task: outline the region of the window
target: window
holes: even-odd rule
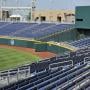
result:
[[[57,16],[57,21],[60,22],[61,22],[61,18],[62,20],[61,16]]]
[[[76,21],[83,21],[83,19],[76,19]]]
[[[46,21],[46,17],[45,16],[41,16],[40,19],[42,21]]]

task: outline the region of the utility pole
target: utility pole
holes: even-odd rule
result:
[[[1,12],[5,14],[4,15],[4,17],[3,17],[6,22],[7,18],[7,10],[4,10],[4,13],[3,11]],[[2,6],[6,7],[6,1],[8,0],[3,0]]]
[[[35,15],[36,7],[36,0],[32,0],[32,5],[31,16],[32,21],[36,20],[35,19]]]
[[[2,0],[0,0],[1,5],[0,6],[0,18],[2,22]]]
[[[16,0],[16,5],[17,9],[16,10],[16,14],[18,14],[18,10],[19,4],[19,0]]]

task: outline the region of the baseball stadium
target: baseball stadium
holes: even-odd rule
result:
[[[17,0],[13,1],[12,5],[8,4],[11,2],[8,0],[0,0],[0,90],[90,90],[90,11],[90,6],[75,6],[75,10],[52,10],[51,8],[47,10],[37,10],[37,2],[40,0],[30,0],[31,4],[25,6],[21,5],[22,1],[21,0]]]

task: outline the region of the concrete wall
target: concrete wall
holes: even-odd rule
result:
[[[0,21],[1,19],[1,10],[0,12]]]
[[[44,21],[51,22],[70,22],[70,23],[75,21],[75,12],[72,10],[47,10],[43,11],[36,11],[35,14],[35,20],[37,21],[41,21],[41,17],[43,16],[47,19]],[[57,17],[61,17],[61,21],[58,21]],[[38,16],[38,20],[37,18]]]

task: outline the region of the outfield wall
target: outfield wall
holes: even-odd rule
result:
[[[63,41],[61,42],[66,41],[74,41],[78,39],[79,39],[79,32],[77,30],[73,29],[74,30],[70,29],[72,30],[61,31],[63,32],[57,32],[50,35],[48,35],[45,37],[40,38],[37,40],[44,41],[51,41],[59,42]]]
[[[62,52],[62,54],[66,51],[71,51],[69,50],[64,48],[56,45],[45,42],[38,41],[34,40],[30,40],[20,39],[7,37],[3,38],[5,37],[1,37],[0,40],[0,44],[4,44],[14,46],[18,46],[23,47],[32,48],[36,50],[36,52],[46,51],[51,52],[58,54],[61,54]]]
[[[62,54],[66,51],[71,51],[67,49],[54,44],[46,43],[36,43],[35,46],[35,50],[39,52],[40,51],[48,51],[54,53],[59,54],[63,53]]]

